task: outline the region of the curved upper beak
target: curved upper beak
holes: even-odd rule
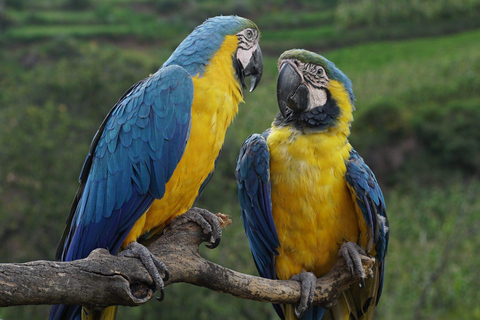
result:
[[[260,46],[258,44],[256,49],[253,53],[248,64],[245,68],[243,72],[245,77],[246,76],[251,76],[251,86],[249,91],[252,92],[258,85],[261,79],[263,72],[263,58]]]
[[[309,97],[308,89],[303,83],[302,77],[298,73],[296,69],[288,62],[285,62],[281,68],[279,74],[277,84],[277,98],[279,109],[285,119],[287,108],[296,111],[303,111],[308,107]]]

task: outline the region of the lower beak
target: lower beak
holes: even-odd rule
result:
[[[261,79],[263,72],[263,58],[260,46],[258,44],[257,48],[252,55],[251,59],[247,66],[244,70],[244,75],[247,76],[251,76],[251,83],[250,92],[252,92],[258,85]]]

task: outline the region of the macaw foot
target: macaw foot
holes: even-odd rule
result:
[[[162,301],[164,297],[164,281],[167,281],[169,277],[169,274],[166,267],[164,263],[158,260],[146,247],[141,244],[137,242],[131,242],[126,248],[126,249],[120,252],[118,256],[134,258],[140,259],[143,264],[153,279],[155,284],[155,291],[160,291],[160,297],[157,297],[157,300]]]
[[[317,281],[317,277],[311,272],[305,272],[305,271],[301,273],[293,276],[289,279],[292,280],[299,281],[301,284],[301,296],[300,303],[295,306],[295,314],[297,318],[301,318],[306,310],[311,308],[313,300]]]
[[[341,247],[339,251],[338,255],[344,257],[349,268],[351,273],[352,279],[355,274],[360,277],[361,281],[359,286],[362,288],[365,288],[365,279],[366,275],[362,265],[361,255],[366,255],[366,252],[359,246],[353,242],[345,242]]]
[[[217,216],[205,209],[194,207],[189,210],[183,214],[175,218],[170,225],[168,229],[172,229],[180,225],[191,221],[195,222],[200,225],[205,235],[207,235],[207,240],[205,240],[211,244],[205,246],[211,249],[215,248],[219,245],[222,234],[221,227]]]

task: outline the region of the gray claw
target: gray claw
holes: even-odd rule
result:
[[[341,247],[338,255],[344,257],[346,261],[347,265],[350,270],[352,278],[356,275],[360,278],[360,282],[359,286],[362,288],[365,288],[365,276],[366,278],[365,272],[363,268],[361,259],[361,255],[366,255],[366,252],[359,246],[353,242],[345,242]]]
[[[160,302],[164,300],[164,291],[162,288],[160,291],[160,297],[158,297],[157,295],[156,300]]]
[[[289,279],[292,280],[299,281],[301,284],[301,298],[299,304],[295,306],[295,314],[297,318],[301,318],[306,310],[312,307],[313,302],[314,294],[316,286],[317,278],[312,272],[303,272],[293,276]]]
[[[212,249],[216,248],[220,243],[221,238],[217,238],[213,244],[209,245],[205,245],[207,248]]]
[[[296,305],[294,309],[295,313],[295,316],[300,319],[303,315],[306,310],[307,309],[303,310],[300,310],[300,308],[297,304],[297,307]]]
[[[211,249],[215,248],[219,245],[222,232],[217,216],[207,210],[199,208],[194,207],[189,210],[183,214],[174,219],[170,225],[170,229],[185,223],[192,221],[198,224],[202,229],[205,235],[207,235],[207,242],[210,242],[205,246]]]
[[[168,273],[167,269],[164,270],[164,274],[165,276],[163,277],[163,281],[165,282],[169,280],[169,271]]]
[[[131,242],[126,248],[117,255],[124,257],[136,258],[140,260],[143,264],[153,279],[155,284],[155,291],[161,291],[161,295],[163,296],[164,281],[162,278],[161,272],[164,276],[166,282],[168,280],[169,276],[167,269],[164,263],[158,260],[146,247],[142,245],[137,242]]]

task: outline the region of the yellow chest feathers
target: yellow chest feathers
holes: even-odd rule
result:
[[[148,210],[137,222],[127,238],[124,242],[124,246],[146,232],[156,229],[160,229],[174,218],[191,208],[198,195],[199,190],[203,182],[214,169],[214,163],[223,145],[226,131],[238,110],[238,104],[243,101],[241,87],[236,77],[232,59],[236,49],[238,40],[236,36],[227,36],[223,44],[206,68],[203,76],[193,77],[194,87],[194,97],[192,107],[192,120],[190,134],[185,151],[172,176],[166,186],[166,191],[163,198],[155,201]]]
[[[344,179],[346,170],[345,159],[348,159],[351,147],[343,134],[323,133],[304,135],[287,128],[274,128],[267,139],[270,152],[270,173],[272,185],[272,206],[274,219],[280,242],[279,255],[276,261],[277,272],[280,279],[286,279],[303,270],[313,271],[319,276],[327,272],[336,260],[339,246],[346,240],[357,242],[359,231],[354,205]]]

